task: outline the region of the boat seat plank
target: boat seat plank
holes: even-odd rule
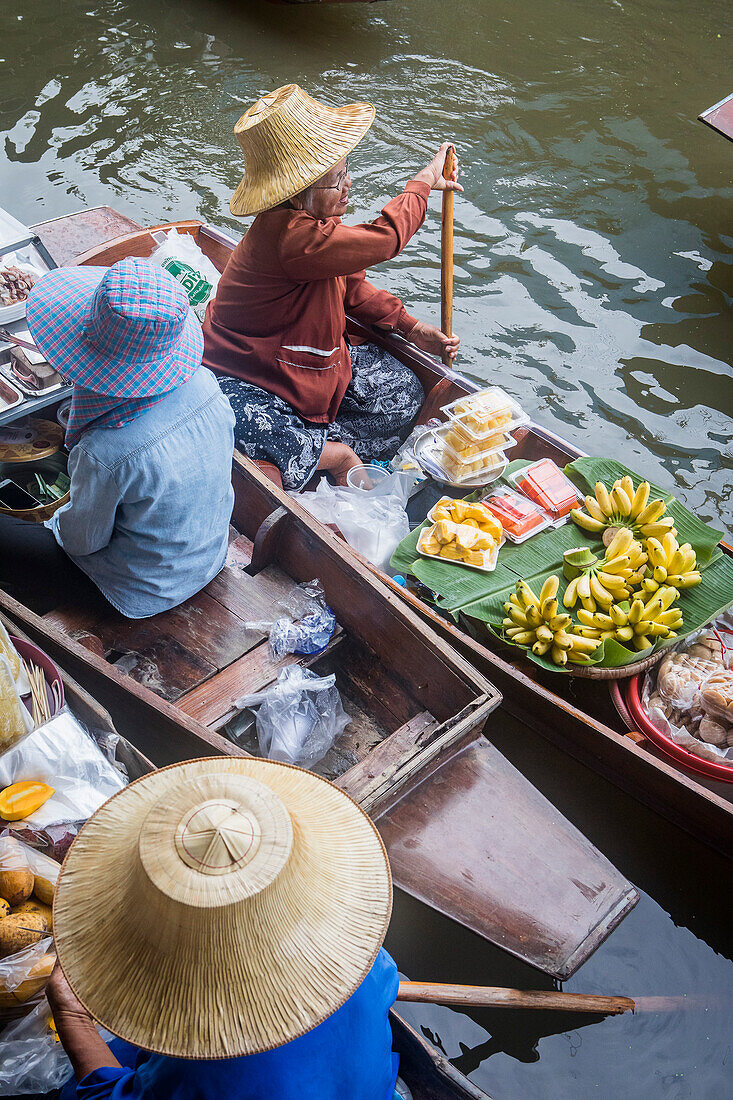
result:
[[[342,641],[344,635],[338,631],[331,640],[324,654],[308,656],[290,654],[279,660],[273,658],[268,641],[263,642],[221,671],[194,687],[179,698],[177,704],[179,709],[202,724],[216,731],[226,724],[234,713],[233,703],[236,698],[259,691],[274,681],[282,668],[297,663],[307,667]]]
[[[204,591],[243,622],[273,619],[272,611],[279,611],[278,604],[285,597],[295,583],[289,576],[276,566],[269,566],[254,577],[246,573],[240,564],[228,562],[220,572],[209,584]]]

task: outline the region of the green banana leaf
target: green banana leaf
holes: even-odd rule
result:
[[[561,571],[564,550],[587,545],[598,557],[606,551],[600,538],[569,522],[558,528],[550,528],[519,545],[508,542],[500,549],[496,571],[485,574],[451,562],[442,562],[421,557],[416,548],[421,528],[410,533],[395,550],[391,563],[394,570],[414,576],[435,593],[435,606],[456,621],[463,616],[469,629],[477,635],[488,632],[508,644],[502,633],[503,606],[520,577],[526,580],[538,595],[545,578],[554,574],[560,577],[559,602],[568,584]],[[668,493],[652,485],[650,498],[663,497],[675,522],[680,542],[690,542],[696,553],[703,580],[697,587],[682,592],[676,605],[683,611],[684,625],[678,633],[678,639],[700,628],[733,604],[733,559],[723,554],[718,545],[723,534],[704,524]],[[598,479],[608,486],[628,473],[636,486],[644,479],[621,464],[606,458],[582,458],[568,465],[565,472],[584,495],[590,492]],[[671,644],[674,640],[658,641],[654,648],[638,652],[612,639],[602,644],[591,658],[591,663],[611,667],[631,664]],[[554,671],[562,671],[550,660],[537,656],[523,647],[517,647],[539,666]],[[510,464],[502,480],[528,464],[520,460]]]

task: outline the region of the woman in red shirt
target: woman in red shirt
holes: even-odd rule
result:
[[[317,469],[329,472],[342,484],[349,469],[365,460],[390,458],[406,435],[425,397],[416,376],[385,350],[348,337],[346,317],[397,332],[430,354],[455,356],[459,340],[409,315],[398,298],[368,283],[365,268],[397,255],[424,221],[430,189],[461,189],[455,178],[446,182],[442,175],[448,144],[444,144],[430,163],[417,174],[374,222],[350,227],[341,222],[352,189],[347,156],[373,122],[374,108],[364,103],[333,110],[313,100],[292,84],[257,102],[234,128],[244,152],[247,172],[229,207],[237,215],[256,213],[255,221],[230,258],[204,322],[204,364],[215,371],[236,415],[236,443],[251,457],[277,465],[287,490],[300,489]]]

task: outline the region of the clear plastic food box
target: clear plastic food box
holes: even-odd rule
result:
[[[465,561],[461,561],[438,554],[428,552],[423,548],[430,529],[426,529],[421,532],[417,545],[418,552],[424,557],[445,563],[449,563],[487,573],[495,570],[498,558],[498,554],[501,543],[488,550],[482,551],[484,559],[484,565],[475,565]]]
[[[499,432],[506,433],[529,422],[529,417],[522,409],[518,402],[499,387],[488,387],[473,394],[466,395],[445,406],[443,411],[450,419],[452,426],[457,426],[471,442],[481,443]]]
[[[553,460],[546,458],[533,463],[508,476],[508,480],[521,492],[546,511],[557,524],[566,520],[571,510],[581,504],[583,499],[578,490]]]
[[[450,425],[434,431],[434,435],[437,443],[434,456],[450,482],[457,485],[467,482],[480,481],[485,475],[487,483],[501,474],[508,464],[504,453],[516,445],[516,441],[511,437],[507,437],[507,441],[502,444],[482,449],[472,443],[469,447],[457,452],[450,443]]]
[[[553,519],[547,512],[519,491],[507,486],[500,486],[482,499],[481,504],[500,520],[506,537],[515,544],[521,543],[543,530],[553,525]]]

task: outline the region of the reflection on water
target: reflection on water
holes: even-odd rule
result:
[[[259,2],[75,0],[49,5],[38,0],[7,0],[0,11],[0,124],[7,161],[0,167],[2,198],[21,217],[36,220],[93,203],[111,203],[147,223],[195,215],[239,229],[226,207],[241,168],[231,128],[244,107],[263,91],[293,78],[335,102],[364,97],[377,104],[377,122],[355,156],[354,216],[369,218],[442,137],[454,138],[461,153],[466,193],[456,204],[456,329],[463,338],[462,368],[476,377],[504,383],[543,422],[591,452],[610,452],[671,487],[706,519],[731,518],[731,302],[733,295],[733,147],[694,120],[697,113],[730,90],[721,80],[732,71],[730,36],[723,35],[729,0],[709,0],[693,19],[686,0],[593,0],[530,0],[519,7],[511,0],[406,0],[370,6],[275,8]],[[436,198],[426,226],[397,260],[381,269],[375,280],[393,288],[423,317],[439,315],[439,224]]]
[[[708,0],[692,14],[687,0],[452,0],[394,0],[376,5],[272,7],[255,0],[157,0],[5,0],[0,7],[0,203],[30,223],[104,202],[148,224],[195,216],[239,230],[226,205],[242,171],[232,126],[247,104],[265,91],[293,79],[333,102],[367,98],[377,106],[376,124],[354,156],[353,215],[369,219],[445,137],[457,141],[466,193],[456,201],[455,328],[463,338],[461,369],[507,386],[537,418],[591,453],[610,453],[670,487],[707,521],[723,517],[731,530],[732,470],[733,147],[694,120],[699,111],[731,91],[730,0]],[[641,904],[567,987],[609,993],[727,995],[731,980],[729,918],[715,892],[730,868],[519,730],[508,726],[505,747],[644,892]],[[466,1071],[500,1100],[512,1098],[706,1098],[728,1094],[729,1009],[616,1018],[597,1023],[550,1014],[461,1014],[437,1008],[412,1010]],[[416,977],[532,987],[539,979],[524,966],[401,898],[390,938],[403,970]],[[433,198],[427,223],[402,255],[375,275],[427,320],[439,318],[439,204]]]

